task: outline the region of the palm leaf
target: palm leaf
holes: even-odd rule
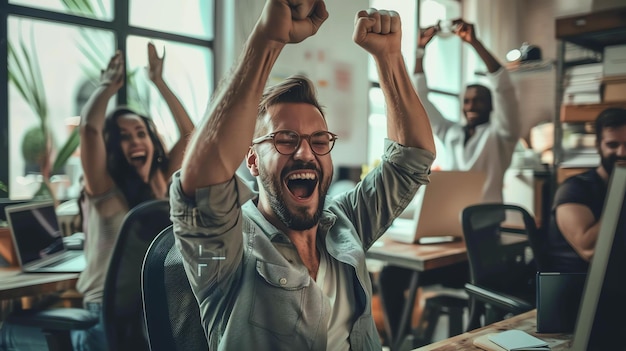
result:
[[[105,6],[104,8],[104,4],[102,0],[97,0],[97,4],[99,9],[100,9],[100,10],[103,15],[106,11]]]
[[[37,54],[37,50],[32,50],[32,58],[33,62],[32,67],[32,78],[35,88],[34,92],[36,92],[35,96],[38,102],[38,107],[40,110],[40,114],[39,114],[42,118],[42,125],[45,129],[47,127],[48,107],[46,98],[45,89],[43,85],[43,78],[41,72],[38,58]],[[36,47],[35,42],[34,35],[31,31],[31,47],[34,48]]]
[[[10,42],[8,43],[9,63],[9,78],[14,84],[24,99],[39,118],[43,129],[47,122],[47,105],[45,91],[43,87],[41,74],[39,67],[37,56],[30,51],[22,40],[20,40],[19,47],[19,51],[17,51],[14,45]],[[35,38],[30,38],[33,43]]]
[[[57,155],[52,167],[52,174],[60,170],[64,167],[67,161],[78,147],[80,142],[80,136],[78,132],[79,128],[74,128],[64,144],[61,148]]]
[[[29,97],[28,97],[24,82],[20,79],[21,77],[15,74],[13,71],[9,70],[8,75],[9,73],[9,81],[13,83],[22,97],[27,101],[30,101]]]
[[[24,99],[32,106],[32,98],[28,83],[27,83],[23,67],[13,44],[9,40],[8,44],[9,64],[9,78],[14,84]]]
[[[68,9],[70,13],[75,13],[83,15],[95,15],[95,12],[89,0],[61,0],[62,4]]]

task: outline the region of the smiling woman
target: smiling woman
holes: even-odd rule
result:
[[[80,134],[80,156],[84,174],[84,186],[81,206],[86,226],[86,238],[84,248],[87,265],[77,281],[76,288],[83,296],[83,305],[96,317],[100,317],[103,293],[108,267],[102,262],[109,262],[120,231],[120,227],[129,210],[141,203],[153,199],[166,198],[168,182],[173,172],[180,168],[183,151],[186,147],[188,136],[193,132],[193,125],[184,107],[162,78],[163,58],[158,56],[154,45],[150,43],[147,47],[149,66],[149,78],[159,91],[170,109],[181,136],[169,153],[164,147],[150,118],[142,116],[125,106],[119,107],[107,116],[106,111],[108,103],[124,84],[126,78],[125,61],[121,51],[117,51],[101,74],[99,86],[94,90],[84,107],[79,128]],[[73,333],[74,349],[106,350],[106,342],[102,324],[98,323],[88,330]],[[0,340],[27,341],[42,345],[47,344],[42,333],[31,328],[9,328],[1,329],[10,336],[0,335]],[[16,344],[7,349],[24,349],[21,344]]]
[[[151,119],[140,115],[125,107],[118,107],[105,119],[104,135],[107,152],[107,168],[116,185],[125,193],[126,200],[131,207],[154,196],[163,197],[165,192],[162,184],[155,184],[151,186],[150,181],[152,176],[158,175],[157,171],[163,173],[167,172],[169,163],[164,146],[157,134],[154,124]],[[158,189],[157,193],[153,192]]]

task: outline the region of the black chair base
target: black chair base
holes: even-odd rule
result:
[[[413,330],[412,334],[413,338],[412,345],[413,348],[420,347],[432,343],[435,329],[439,322],[441,316],[446,315],[448,318],[448,337],[450,337],[463,333],[463,318],[465,309],[468,305],[468,301],[466,298],[445,294],[440,294],[426,299],[424,311],[418,327]]]
[[[59,309],[39,310],[26,310],[17,312],[12,314],[7,317],[6,322],[10,324],[41,328],[42,332],[45,336],[50,351],[63,351],[72,350],[71,333],[72,330],[85,330],[90,328],[97,324],[99,319],[94,317],[89,311],[83,309],[73,308],[57,308]]]

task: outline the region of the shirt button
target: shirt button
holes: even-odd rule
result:
[[[280,278],[279,282],[281,286],[282,284],[283,286],[287,284],[287,279],[285,278]]]

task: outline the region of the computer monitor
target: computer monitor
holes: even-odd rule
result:
[[[618,166],[614,170],[609,183],[607,195],[603,211],[598,239],[596,243],[594,255],[590,265],[576,324],[573,341],[572,350],[577,351],[616,350],[626,350],[624,339],[626,332],[626,208],[625,200],[626,192],[626,167]]]

